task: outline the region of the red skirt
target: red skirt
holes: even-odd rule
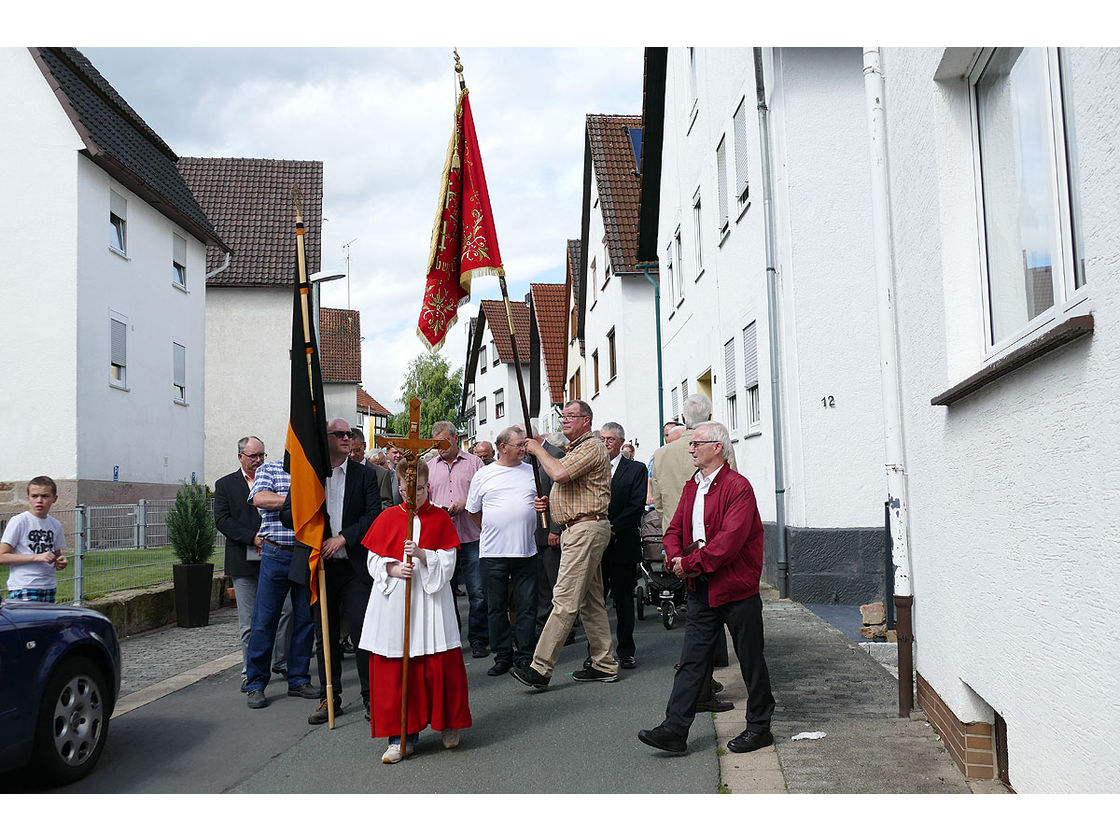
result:
[[[461,647],[409,659],[407,710],[407,733],[418,733],[429,725],[435,730],[468,728],[473,724],[468,703],[467,679]],[[387,658],[375,653],[370,655],[371,737],[399,737],[401,721],[401,683],[403,658]]]

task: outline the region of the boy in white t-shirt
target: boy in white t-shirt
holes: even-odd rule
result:
[[[537,601],[537,578],[536,515],[533,504],[536,493],[532,467],[523,461],[527,438],[519,426],[504,429],[497,437],[498,460],[477,471],[471,481],[465,510],[481,529],[479,553],[486,587],[489,641],[496,660],[487,675],[497,676],[508,672],[514,663],[527,667],[534,653]],[[511,582],[516,619],[512,635],[509,617],[509,591]]]
[[[10,520],[0,540],[0,565],[11,566],[7,586],[9,599],[54,603],[56,592],[56,570],[65,569],[69,562],[62,553],[66,546],[61,522],[48,514],[57,499],[56,483],[48,476],[38,476],[28,481],[27,492],[30,510],[21,513]]]

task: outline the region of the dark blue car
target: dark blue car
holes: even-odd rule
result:
[[[107,739],[109,724],[120,686],[121,664],[118,637],[112,624],[103,614],[82,607],[3,600],[0,604],[0,772],[29,767],[49,784],[65,784],[78,780],[90,772],[98,761]]]

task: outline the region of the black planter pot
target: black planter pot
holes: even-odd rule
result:
[[[212,563],[175,563],[173,567],[174,596],[177,627],[199,627],[208,625],[214,567]]]

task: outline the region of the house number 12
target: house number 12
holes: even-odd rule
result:
[[[835,400],[834,396],[830,395],[821,398],[822,406],[826,408],[835,408]]]

